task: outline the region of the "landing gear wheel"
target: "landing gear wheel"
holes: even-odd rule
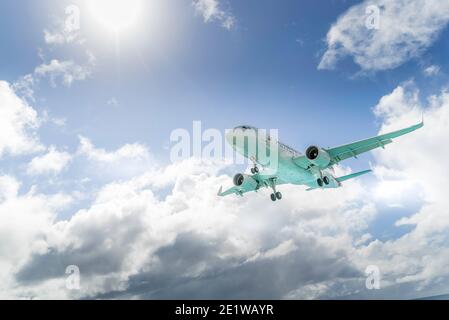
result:
[[[256,174],[260,172],[259,171],[258,167],[253,167],[255,168],[251,168],[251,172],[252,174]]]
[[[323,179],[323,181],[325,185],[329,185],[330,181],[328,177],[326,175]]]
[[[274,203],[277,199],[276,194],[272,193],[271,195],[271,199]]]
[[[317,178],[317,183],[319,187],[323,187],[323,181],[320,177],[318,180]]]
[[[281,200],[282,198],[282,193],[280,192],[276,192],[276,194],[275,195],[278,200]]]

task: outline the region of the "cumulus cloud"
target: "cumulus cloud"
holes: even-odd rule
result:
[[[155,162],[147,147],[139,143],[125,144],[116,150],[108,151],[104,149],[96,147],[87,137],[79,136],[80,143],[77,151],[77,155],[88,160],[85,164],[90,168],[93,175],[101,175],[102,177],[117,178],[130,178],[142,173],[154,166]]]
[[[10,84],[4,81],[0,81],[0,158],[6,154],[14,155],[29,154],[41,150],[42,147],[36,134],[36,131],[40,124],[40,122],[36,111],[23,100],[17,96]]]
[[[217,21],[217,22],[221,23],[222,27],[228,30],[232,29],[235,24],[235,18],[230,12],[223,9],[221,4],[219,0],[194,0],[193,5],[197,13],[201,15],[205,23]]]
[[[412,58],[417,57],[429,47],[438,37],[441,30],[446,27],[449,20],[449,2],[434,0],[367,0],[359,4],[353,6],[344,13],[330,29],[327,35],[327,49],[320,61],[319,69],[333,69],[339,60],[346,56],[352,56],[355,63],[359,65],[363,71],[374,71],[392,69],[402,64]],[[375,6],[380,11],[379,28],[367,28],[367,21],[373,13],[366,10],[371,6]]]
[[[72,157],[69,153],[65,152],[57,151],[55,147],[51,146],[46,154],[33,158],[28,165],[27,169],[27,173],[30,175],[55,174],[60,173],[70,162]]]
[[[20,184],[14,177],[8,176],[0,176],[0,278],[0,296],[4,299],[11,299],[14,295],[16,279],[14,275],[23,265],[27,263],[27,258],[32,254],[44,254],[46,250],[46,237],[49,236],[50,229],[57,216],[57,212],[68,205],[71,201],[70,197],[60,194],[50,196],[35,194],[33,189],[23,195],[19,193]],[[29,299],[34,296],[28,296]]]
[[[363,188],[355,181],[348,184],[348,188],[328,193],[307,193],[286,185],[285,194],[295,194],[281,203],[266,205],[269,200],[267,191],[246,199],[232,198],[223,199],[216,196],[216,186],[232,181],[230,177],[218,174],[215,167],[204,170],[205,165],[188,159],[190,170],[173,177],[174,181],[167,196],[161,198],[155,190],[161,176],[172,170],[170,166],[162,170],[157,170],[125,182],[107,184],[101,189],[91,207],[79,211],[70,220],[54,223],[43,252],[32,254],[27,263],[17,273],[17,281],[25,287],[31,283],[36,286],[64,278],[63,265],[78,265],[82,274],[82,291],[73,293],[89,297],[103,297],[122,296],[148,298],[175,297],[235,297],[280,297],[309,283],[329,282],[336,278],[349,281],[360,277],[360,272],[350,263],[351,233],[364,227],[363,221],[369,221],[376,210],[362,200]],[[316,207],[324,197],[330,205]],[[70,294],[54,291],[55,296]]]
[[[425,295],[426,290],[447,286],[449,274],[443,266],[447,260],[449,249],[447,235],[449,228],[449,217],[447,213],[448,202],[445,190],[449,189],[449,184],[443,172],[447,171],[445,161],[440,160],[449,156],[446,146],[449,142],[447,123],[449,116],[449,92],[445,90],[438,94],[430,96],[425,104],[420,103],[419,91],[413,83],[409,82],[398,87],[390,94],[382,98],[373,111],[383,120],[382,133],[416,122],[424,111],[426,126],[415,134],[402,138],[400,143],[393,145],[387,152],[375,151],[375,157],[378,164],[375,170],[382,179],[395,181],[398,188],[403,191],[410,186],[415,186],[413,192],[403,192],[403,200],[405,201],[419,197],[423,199],[421,208],[398,220],[395,225],[413,227],[411,231],[399,238],[383,242],[376,240],[357,251],[358,258],[365,263],[369,261],[379,266],[388,277],[384,283],[388,285],[408,285],[407,290],[412,285],[417,296]],[[403,290],[404,297],[409,296]]]

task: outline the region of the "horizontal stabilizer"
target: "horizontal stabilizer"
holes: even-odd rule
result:
[[[372,170],[365,170],[360,172],[348,175],[338,178],[336,180],[341,183],[342,182],[355,178],[368,173],[372,172]]]

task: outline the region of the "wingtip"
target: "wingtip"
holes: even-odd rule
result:
[[[217,194],[217,196],[222,196],[223,187],[221,186]]]

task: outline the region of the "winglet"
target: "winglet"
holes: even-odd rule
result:
[[[222,196],[223,187],[221,186],[217,194],[218,196]]]

